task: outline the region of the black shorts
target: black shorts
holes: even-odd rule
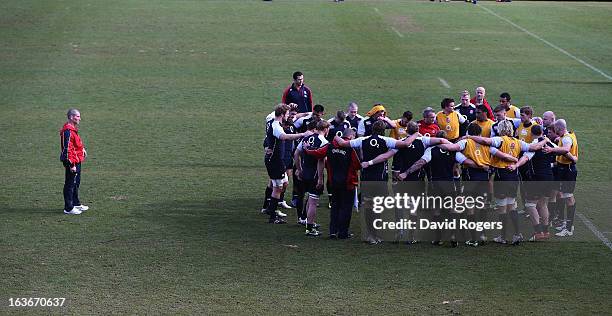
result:
[[[285,165],[282,160],[274,159],[270,160],[267,156],[264,160],[265,160],[265,165],[269,176],[271,180],[276,180],[284,178],[286,169]]]
[[[402,181],[422,181],[422,183],[425,179],[425,171],[422,170],[424,169],[420,169],[420,170],[407,175],[407,177]],[[407,169],[406,170],[402,170],[401,172],[405,172]]]
[[[484,194],[488,192],[488,187],[489,173],[487,170],[476,168],[464,168],[462,173],[463,185],[463,193],[468,196],[479,196]]]
[[[443,201],[450,197],[454,198],[457,194],[457,189],[453,180],[436,180],[427,182],[428,187],[427,194],[427,199],[435,199],[431,202],[425,203],[429,211],[439,211],[445,214],[450,210],[444,208],[444,202],[432,202],[435,201]]]
[[[548,174],[539,174],[531,175],[529,181],[522,181],[523,185],[521,188],[525,193],[525,198],[528,200],[536,200],[543,197],[551,197],[554,195],[554,191],[559,191],[558,182],[554,181],[554,176],[550,173]]]
[[[289,155],[285,155],[284,159],[283,157],[283,162],[286,168],[286,170],[294,168],[293,167],[293,156]]]
[[[486,170],[478,168],[464,168],[462,174],[463,180],[468,181],[488,181],[489,179],[489,172]]]
[[[293,190],[295,194],[302,195],[304,194],[306,189],[302,180],[299,179],[296,174],[296,170],[294,167],[292,170]]]
[[[313,195],[320,196],[323,192],[323,185],[321,188],[317,188],[318,179],[316,178],[314,179],[308,180],[304,180],[303,183],[307,193]]]
[[[388,186],[386,181],[361,181],[360,184],[360,193],[364,199],[371,199],[375,197],[384,196],[390,195],[389,194]]]
[[[574,193],[576,182],[578,172],[575,164],[558,164],[558,178],[560,182],[560,192],[565,193]]]
[[[517,192],[519,183],[519,176],[517,171],[510,171],[504,168],[495,168],[494,189],[494,194],[495,198],[501,199],[506,198],[514,198],[517,196]]]
[[[403,193],[408,193],[417,195],[426,192],[426,182],[424,177],[422,178],[415,177],[411,178],[407,178],[401,181],[393,182],[392,184],[394,188],[397,188],[398,192]]]
[[[554,181],[560,181],[559,176],[559,169],[557,165],[554,165],[552,168],[553,177]]]
[[[518,168],[519,176],[521,183],[525,181],[531,181],[535,179],[534,176],[532,169],[526,164]]]
[[[457,189],[453,180],[435,180],[428,182],[429,185],[428,196],[440,196],[443,198],[447,196],[453,197],[457,195]]]

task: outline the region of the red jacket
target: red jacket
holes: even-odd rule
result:
[[[419,127],[419,133],[423,135],[428,135],[432,137],[435,137],[437,132],[441,129],[439,127],[436,123],[428,124],[425,123],[424,120],[421,120],[417,122]]]
[[[61,153],[60,160],[67,166],[71,166],[81,162],[85,160],[84,153],[84,147],[79,135],[76,127],[70,123],[66,123],[60,131],[61,145]]]
[[[484,106],[487,110],[487,117],[492,120],[494,120],[494,117],[493,112],[488,102],[485,97],[485,99],[483,99],[483,104]],[[477,106],[476,103],[476,97],[472,97],[470,101],[471,103]]]

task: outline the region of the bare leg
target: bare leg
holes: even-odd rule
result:
[[[307,205],[307,224],[314,224],[315,222],[317,204],[319,199],[317,196],[316,198],[310,195],[309,194]]]

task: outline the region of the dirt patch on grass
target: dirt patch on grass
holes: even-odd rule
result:
[[[404,33],[410,33],[423,32],[422,26],[418,25],[412,17],[403,15],[391,15],[386,17],[386,21],[392,26],[396,28],[399,32]]]

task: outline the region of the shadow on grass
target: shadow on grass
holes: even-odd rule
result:
[[[142,211],[134,211],[133,215],[157,225],[162,225],[168,229],[165,233],[187,236],[207,236],[214,239],[237,238],[246,236],[240,232],[256,230],[253,226],[253,222],[259,215],[259,202],[246,198],[228,198],[226,199],[191,200],[172,200],[146,205]]]
[[[38,208],[34,206],[28,206],[24,205],[16,206],[8,206],[4,205],[0,207],[0,215],[6,214],[10,214],[12,215],[16,214],[33,215],[35,214],[40,215],[64,215],[62,207],[54,208],[50,208],[46,207],[42,208]]]
[[[179,214],[188,216],[205,217],[216,215],[223,216],[247,215],[249,211],[259,209],[254,206],[262,203],[251,198],[237,198],[227,198],[200,200],[170,200],[159,203],[155,203],[147,204],[144,209],[151,214],[162,215],[166,216],[174,214]]]
[[[565,84],[584,85],[611,85],[612,81],[573,81],[553,80],[535,80],[537,81],[532,81],[537,83],[552,84]]]
[[[305,238],[303,228],[295,222],[295,209],[282,210],[288,214],[286,225],[273,225],[267,224],[267,216],[260,214],[261,201],[250,198],[228,198],[212,200],[175,200],[147,205],[144,210],[135,212],[133,215],[153,225],[163,225],[165,234],[179,238],[196,239],[205,238],[218,241],[237,242],[245,242],[252,241],[268,243],[295,244],[308,244],[312,246],[322,243],[331,243],[332,248],[342,247],[339,242],[327,240],[327,231],[329,220],[329,210],[324,207],[318,209],[317,222],[321,224],[324,236],[317,238]],[[525,242],[524,248],[539,247],[555,249],[563,244],[598,244],[602,243],[580,222],[576,222],[577,234],[570,238],[563,239],[554,237],[549,241],[534,243]],[[340,243],[345,244],[351,244],[360,248],[361,244],[365,245],[360,239],[359,214],[354,213],[353,222],[351,229],[356,235],[355,239]],[[522,233],[529,238],[532,228],[527,219],[521,218]],[[507,248],[490,242],[483,252],[505,252],[498,247]],[[444,247],[440,250],[424,250],[432,247],[427,241],[410,249],[419,249],[425,251],[444,252]],[[402,243],[388,242],[377,248],[409,248]],[[489,238],[495,237],[493,232],[488,232]],[[520,253],[519,248],[507,247]],[[457,251],[448,249],[450,255]],[[461,251],[472,251],[472,247]],[[459,248],[466,248],[462,244]],[[370,247],[364,246],[371,251]]]
[[[188,167],[193,168],[210,168],[233,169],[237,169],[241,171],[251,169],[260,169],[264,168],[263,163],[259,164],[249,164],[215,163],[164,163],[163,166],[170,167],[174,166],[182,168]]]

